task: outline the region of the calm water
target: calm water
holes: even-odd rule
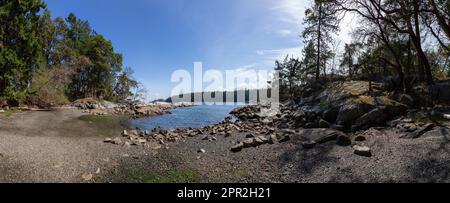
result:
[[[138,128],[146,130],[150,130],[159,126],[164,129],[168,130],[172,130],[178,128],[185,129],[190,127],[193,128],[199,128],[210,125],[218,123],[224,120],[225,117],[230,116],[230,112],[239,106],[210,106],[205,105],[201,106],[197,106],[184,108],[179,108],[171,110],[172,114],[168,114],[161,116],[150,118],[141,119],[133,120],[128,121],[128,125],[133,128]]]

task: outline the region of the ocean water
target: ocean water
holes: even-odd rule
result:
[[[133,128],[139,128],[145,130],[150,130],[159,127],[166,130],[173,130],[178,128],[182,129],[191,128],[199,128],[219,123],[229,116],[231,111],[235,108],[239,107],[240,105],[203,105],[197,106],[173,109],[170,114],[149,118],[130,120],[125,124]]]

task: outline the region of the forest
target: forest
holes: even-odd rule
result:
[[[302,52],[302,58],[286,57],[284,61],[276,61],[276,70],[280,71],[281,91],[282,99],[297,98],[305,84],[330,80],[363,80],[376,81],[383,80],[392,84],[397,92],[402,93],[407,92],[416,85],[431,85],[449,79],[450,72],[450,1],[445,0],[315,0],[310,8],[306,10],[303,23],[305,28],[301,35],[305,45]],[[353,16],[353,23],[356,27],[352,33],[352,42],[344,44],[342,51],[337,48],[341,42],[337,40],[336,33],[340,32],[340,23],[346,15]]]
[[[73,12],[66,18],[59,17],[53,18],[45,3],[41,0],[0,0],[0,102],[4,105],[16,106],[23,104],[28,104],[46,107],[46,106],[59,105],[82,98],[91,97],[106,99],[113,101],[122,101],[131,96],[131,89],[139,84],[132,78],[133,70],[128,67],[123,67],[122,60],[122,54],[115,51],[112,42],[94,30],[87,21],[78,18]]]
[[[276,61],[276,70],[280,71],[282,98],[294,98],[299,96],[304,85],[331,79],[355,80],[359,79],[372,81],[387,80],[400,92],[406,92],[417,84],[431,85],[450,77],[450,0],[313,0],[310,8],[306,9],[303,22],[305,28],[301,34],[304,45],[301,58],[287,57],[281,61]],[[41,106],[59,105],[82,98],[91,97],[116,101],[122,101],[132,96],[131,90],[140,84],[132,78],[133,70],[122,65],[122,54],[115,51],[112,42],[94,30],[87,21],[77,18],[74,13],[65,18],[59,17],[53,18],[42,0],[0,0],[0,101],[9,105],[30,104]],[[341,45],[337,38],[342,19],[348,15],[354,16],[354,21],[357,26],[352,33],[352,42]]]

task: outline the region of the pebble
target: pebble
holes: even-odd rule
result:
[[[354,153],[357,155],[366,157],[370,157],[372,156],[371,149],[369,147],[356,145],[352,148],[354,149]]]

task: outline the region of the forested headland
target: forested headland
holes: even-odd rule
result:
[[[131,68],[122,66],[122,54],[115,51],[112,42],[107,39],[90,26],[88,21],[80,19],[72,13],[65,18],[52,16],[45,3],[41,0],[0,0],[0,105],[16,106],[22,104],[45,106],[59,105],[82,98],[91,97],[116,101],[123,101],[132,94],[130,90],[138,84],[132,77],[133,72]]]
[[[303,24],[305,28],[300,37],[304,40],[303,57],[299,58],[288,57],[283,61],[276,62],[276,69],[281,72],[282,95],[285,99],[300,97],[305,85],[333,79],[338,80],[355,80],[382,81],[390,83],[397,93],[405,93],[411,90],[415,85],[432,85],[448,79],[450,74],[450,1],[444,0],[344,0],[315,0],[310,8],[306,10]],[[341,21],[345,15],[352,16],[355,29],[352,34],[353,41],[344,45],[337,38],[336,34],[341,28]],[[341,45],[345,49],[338,49]]]

